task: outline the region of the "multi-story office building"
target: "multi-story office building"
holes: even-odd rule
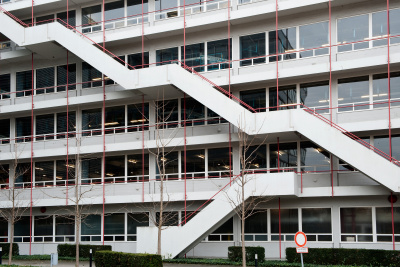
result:
[[[400,240],[400,210],[396,195],[400,190],[400,165],[395,159],[400,157],[400,123],[398,105],[400,101],[400,1],[364,0],[206,0],[121,0],[115,1],[19,0],[0,0],[0,165],[0,209],[12,207],[8,193],[16,192],[16,204],[27,208],[15,224],[14,237],[22,254],[41,254],[55,252],[57,244],[79,240],[83,243],[111,244],[114,250],[130,252],[155,252],[153,227],[137,230],[137,226],[152,226],[159,210],[160,179],[164,179],[164,195],[170,228],[163,231],[163,254],[173,256],[184,253],[191,257],[227,257],[227,246],[240,244],[240,221],[226,197],[232,195],[242,168],[240,152],[243,147],[239,133],[246,132],[251,157],[245,169],[252,182],[245,189],[247,196],[262,196],[264,200],[245,224],[246,245],[265,247],[268,258],[284,257],[284,248],[295,246],[294,235],[298,230],[307,233],[309,247],[377,248],[393,249]],[[77,198],[84,214],[79,237],[75,237],[74,208]],[[0,241],[7,242],[11,237],[11,224],[4,219],[0,224]],[[185,215],[198,209],[195,215],[184,227]]]

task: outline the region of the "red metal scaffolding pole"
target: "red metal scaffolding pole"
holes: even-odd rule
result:
[[[145,158],[144,149],[145,151],[144,140],[144,122],[145,118],[144,113],[144,95],[142,95],[142,202],[144,202],[144,190],[145,172],[145,165],[144,165]]]
[[[277,103],[276,105],[277,107],[278,112],[279,110],[279,55],[278,57],[279,51],[279,47],[278,43],[279,39],[278,34],[278,0],[276,0],[276,22],[276,26],[275,30],[276,34],[276,56],[276,80],[277,94],[276,92],[277,101],[276,99]],[[285,55],[282,55],[282,60],[284,56]]]
[[[279,212],[279,251],[280,259],[282,258],[281,251],[281,205],[280,198],[278,198]]]
[[[68,189],[69,181],[68,183],[69,175],[69,51],[67,50],[67,67],[66,84],[67,82],[66,91],[66,99],[67,103],[66,110],[67,108],[66,121],[67,130],[66,143],[66,185],[67,183],[66,190],[66,205],[68,205]],[[69,29],[69,0],[67,0],[67,29]]]
[[[31,105],[31,140],[30,171],[30,178],[31,182],[30,191],[30,234],[29,251],[29,255],[31,255],[32,241],[32,222],[33,202],[33,198],[32,200],[33,192],[33,147],[34,125],[34,110],[33,112],[34,106],[34,97],[33,99],[34,93],[34,70],[33,66],[34,60],[34,55],[32,52],[31,57],[31,65],[32,69],[31,74]],[[31,18],[32,26],[34,26],[33,8],[34,4],[34,0],[32,0],[31,11]]]
[[[187,150],[186,152],[187,146],[187,139],[186,118],[186,94],[184,93],[184,122],[184,222],[186,225],[187,207],[187,168],[186,170],[187,164],[187,160],[186,155],[187,157]],[[184,6],[183,4],[184,20],[184,29],[183,33],[184,48],[184,59],[183,61],[186,67],[186,2],[187,1],[183,0]]]
[[[229,98],[231,98],[231,66],[230,68],[231,62],[231,53],[230,42],[231,44],[230,37],[230,16],[231,2],[232,1],[228,0],[228,65],[228,86]],[[229,170],[230,184],[231,186],[232,180],[232,137],[231,128],[231,124],[229,121],[229,136],[228,134],[229,142],[229,149],[228,154],[229,152]]]
[[[102,123],[103,145],[102,166],[102,172],[103,194],[102,215],[102,242],[104,246],[104,241],[105,225],[104,221],[105,217],[105,152],[106,148],[105,137],[105,101],[106,97],[105,86],[105,77],[104,73],[102,74],[103,78],[103,97],[102,118]],[[105,0],[103,0],[102,6],[103,22],[103,52],[105,52],[105,4]]]
[[[390,161],[392,161],[392,143],[391,118],[391,78],[390,69],[391,71],[390,64],[390,9],[389,11],[390,6],[390,2],[391,1],[387,0],[387,61],[388,81],[388,113],[389,121],[388,125],[389,131],[389,149]]]

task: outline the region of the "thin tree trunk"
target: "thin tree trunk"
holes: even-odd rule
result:
[[[78,267],[79,267],[79,242],[80,236],[79,237],[80,227],[79,225],[81,224],[79,223],[80,221],[80,217],[78,214],[77,218],[79,218],[75,220],[76,224],[76,232],[75,234],[76,238],[75,242],[76,246],[76,259],[75,266]]]
[[[245,227],[245,215],[246,217],[245,211],[246,213],[245,204],[245,198],[244,200],[245,194],[245,187],[244,189],[245,183],[244,184],[245,175],[243,171],[242,170],[242,175],[241,180],[242,178],[241,194],[242,194],[241,198],[242,202],[241,204],[242,208],[241,215],[241,230],[242,248],[242,266],[245,267],[246,267],[246,260],[245,241],[245,235],[244,231]]]
[[[12,261],[13,246],[14,230],[14,221],[12,218],[11,228],[10,238],[9,243],[10,245],[9,250],[8,265],[11,265]],[[15,217],[11,217],[13,218]]]

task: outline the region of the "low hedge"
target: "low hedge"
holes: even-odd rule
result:
[[[9,253],[10,243],[0,243],[0,247],[2,248],[2,254],[3,256],[7,256],[8,258]],[[17,243],[13,243],[13,248],[12,255],[15,256],[19,255],[19,247]]]
[[[82,258],[89,258],[90,256],[90,249],[93,249],[92,250],[93,257],[96,251],[101,251],[99,250],[106,251],[111,251],[113,246],[109,245],[79,245],[79,257]],[[76,245],[72,244],[59,244],[57,248],[58,256],[61,257],[74,257],[75,259],[76,253]]]
[[[258,256],[258,261],[260,262],[264,261],[265,257],[265,248],[260,246],[254,247],[247,246],[245,247],[246,255],[246,261],[254,261],[256,253]],[[238,262],[242,261],[242,247],[240,246],[232,246],[228,247],[228,259],[235,262]]]
[[[304,263],[326,265],[353,265],[360,266],[358,265],[379,266],[400,266],[400,251],[367,249],[356,249],[334,248],[310,248],[309,253],[303,254]],[[286,258],[289,263],[300,262],[300,255],[296,252],[296,248],[286,248]]]
[[[108,251],[97,251],[95,255],[95,267],[106,267],[121,266],[134,267],[162,267],[163,265],[162,259],[160,255],[150,254],[138,254],[118,252]]]

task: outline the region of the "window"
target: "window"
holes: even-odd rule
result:
[[[258,111],[259,112],[264,112],[266,107],[266,90],[264,89],[257,89],[255,90],[241,91],[240,94],[240,99],[247,104]]]
[[[240,37],[240,59],[242,59],[239,66],[245,66],[263,63],[265,63],[266,48],[265,46],[266,42],[265,37],[265,33],[261,33],[248,36],[244,36]]]
[[[83,85],[82,83],[82,88],[86,88],[102,86],[102,73],[96,69],[92,67],[92,66],[85,62],[83,62],[82,65],[82,79]]]
[[[156,121],[160,126],[160,128],[173,128],[178,127],[179,111],[178,101],[179,100],[176,99],[172,100],[168,100],[158,101],[156,104],[156,108],[157,116]]]
[[[82,8],[82,25],[83,27],[82,32],[84,33],[88,33],[94,31],[98,31],[102,29],[101,25],[98,23],[102,21],[101,6],[102,5],[95,5],[97,6],[85,7],[87,8]]]
[[[213,233],[208,236],[208,241],[232,241],[234,240],[233,231],[233,218],[230,218],[223,224],[213,232]]]
[[[128,0],[127,3],[127,14],[128,18],[127,23],[129,25],[139,24],[142,23],[142,19],[141,15],[142,11],[142,0]],[[143,3],[143,13],[147,13],[148,11],[148,0],[144,0]],[[144,14],[144,22],[148,22],[148,14]]]
[[[127,237],[127,241],[137,241],[136,237],[137,233],[137,227],[145,226],[149,226],[149,215],[144,213],[129,213],[127,214],[128,218],[127,232],[128,236]]]
[[[54,89],[55,73],[54,67],[48,67],[50,68],[37,69],[36,72],[36,94],[38,94],[51,93],[55,91]]]
[[[8,119],[2,119],[4,120],[0,120],[0,126],[1,124],[0,131],[0,144],[8,144],[10,141],[10,120]]]
[[[8,222],[5,218],[1,217],[0,218],[0,242],[8,243]]]
[[[208,174],[209,178],[229,177],[230,173],[230,169],[232,164],[232,160],[229,154],[229,148],[215,148],[213,149],[208,149]]]
[[[254,210],[252,215],[246,218],[245,221],[245,241],[268,241],[268,230],[267,211],[259,210]]]
[[[34,242],[52,242],[53,240],[53,216],[35,216],[34,219]]]
[[[329,54],[329,48],[320,48],[323,47],[329,46],[329,26],[328,22],[322,22],[318,23],[301,26],[299,27],[300,45],[299,50],[308,50],[306,51],[300,52],[300,57],[302,58],[327,54]],[[309,51],[308,49],[313,49]]]
[[[186,178],[205,178],[205,152],[204,148],[199,150],[190,150],[186,151]],[[181,164],[182,168],[181,172],[183,173],[182,178],[184,176],[185,168],[184,156],[184,152],[182,150],[181,155]]]
[[[389,98],[388,91],[388,77],[387,73],[383,74],[377,74],[373,75],[373,93],[372,97],[373,97],[374,108],[388,107],[388,102]],[[390,73],[391,93],[390,91],[391,106],[400,106],[400,72],[395,72]]]
[[[54,139],[54,114],[50,114],[48,115],[42,115],[36,116],[36,140],[43,140]]]
[[[322,148],[318,146],[311,142],[300,142],[300,157],[301,171],[309,171],[313,172],[320,171],[325,171],[330,170],[330,154]]]
[[[279,96],[279,104],[277,109],[277,88],[273,87],[269,89],[269,101],[270,111],[275,111],[279,109],[280,110],[293,109],[297,106],[297,96],[296,85],[292,85],[288,86],[281,86],[280,85],[278,94]]]
[[[24,117],[20,118],[16,118],[16,132],[17,142],[27,142],[31,141],[31,134],[32,136],[31,127],[31,117]]]
[[[128,105],[128,132],[144,130],[148,130],[148,126],[149,120],[148,122],[149,114],[149,103],[144,103],[142,104],[138,104]]]
[[[228,39],[227,39],[222,40],[209,42],[207,42],[207,70],[216,70],[225,69],[231,67],[231,64],[225,63],[231,59],[232,59],[232,40],[229,44]],[[230,50],[230,56],[227,55]],[[199,0],[195,0],[193,1],[197,1]]]
[[[165,0],[155,0],[155,11],[156,9],[155,19],[157,20],[169,18],[176,17],[178,16],[178,12],[177,8],[178,4],[177,1]]]
[[[162,220],[161,225],[164,226],[178,226],[179,222],[179,216],[178,212],[171,211],[169,212],[164,211],[162,216]],[[160,223],[160,212],[156,212],[156,225],[159,225]]]
[[[86,215],[88,216],[84,216],[84,219],[81,226],[81,241],[101,241],[101,215]]]
[[[65,12],[57,13],[56,16],[59,20],[57,21],[59,22],[64,26],[68,26],[66,25],[67,23],[71,26],[76,26],[76,11],[74,10],[68,12],[68,21],[67,18],[67,12]],[[64,22],[60,22],[61,19]]]
[[[340,208],[341,232],[341,242],[373,242],[372,235],[372,212],[371,208]]]
[[[91,110],[86,110],[82,111],[82,129],[87,131],[83,131],[83,135],[85,136],[96,135],[101,135],[102,133],[101,128],[102,130],[102,114],[101,109],[93,109]]]
[[[223,118],[218,115],[218,114],[211,110],[212,109],[207,108],[207,124],[209,125],[214,124],[227,123],[227,121]]]
[[[125,17],[124,12],[124,0],[120,0],[114,2],[106,3],[104,6],[104,11],[105,29],[109,29],[121,27],[125,26],[125,23],[123,18]]]
[[[380,150],[388,155],[390,155],[390,150],[389,137],[387,136],[377,136],[375,137],[374,138],[374,147]],[[396,159],[400,159],[400,135],[392,135],[392,157]]]
[[[196,100],[192,98],[187,97],[185,101],[182,97],[181,102],[181,119],[183,122],[186,117],[186,126],[204,125],[205,113],[205,106],[200,103]],[[184,124],[185,123],[180,124],[183,126]]]
[[[373,38],[385,38],[383,39],[373,41],[373,46],[387,45],[387,41],[386,37],[388,33],[387,28],[387,11],[381,11],[383,12],[372,13],[372,34]],[[389,17],[390,21],[389,25],[390,29],[390,36],[400,35],[400,9],[393,9],[389,11]],[[390,44],[394,44],[400,42],[399,36],[394,38],[390,38]]]
[[[14,231],[14,242],[29,242],[30,240],[30,217],[28,216],[22,216],[19,220],[15,222]]]
[[[125,241],[125,235],[124,237],[125,229],[125,214],[123,213],[116,213],[112,214],[107,214],[104,217],[104,241]]]
[[[149,67],[149,52],[145,52],[142,54],[143,53],[139,53],[128,55],[128,59],[129,69],[133,69],[129,66],[131,66],[136,69],[147,68]]]
[[[124,182],[125,180],[125,156],[107,156],[105,159],[105,182]]]
[[[376,222],[377,242],[393,242],[392,237],[392,212],[391,207],[376,207]],[[393,210],[394,229],[395,239],[395,243],[400,241],[400,207],[394,207]]]
[[[329,81],[323,81],[321,82],[316,82],[312,83],[300,84],[300,99],[301,103],[307,107],[313,109],[317,113],[329,113],[329,97],[330,99],[329,90]]]
[[[176,180],[180,177],[178,175],[179,171],[179,167],[178,152],[174,151],[170,151],[172,152],[165,152],[163,155],[162,151],[160,154],[156,155],[156,157],[158,161],[156,165],[156,179],[159,180],[162,178],[164,180]]]
[[[296,27],[278,30],[278,38],[276,38],[276,31],[269,31],[269,52],[270,56],[269,58],[269,62],[276,62],[276,41],[278,41],[278,53],[285,55],[278,55],[278,60],[282,60],[282,56],[284,60],[292,59],[296,59],[296,53],[289,53],[296,50]]]
[[[0,99],[5,99],[10,98],[10,74],[3,74],[5,75],[0,75]]]
[[[76,126],[76,116],[75,112],[70,112],[68,113],[68,117],[67,119],[67,114],[66,112],[64,113],[58,113],[56,114],[57,126],[57,138],[66,138],[67,136],[66,133],[69,132],[67,137],[72,137],[75,136]]]
[[[279,167],[282,168],[287,168],[292,169],[297,167],[297,143],[282,143],[280,144],[279,145],[279,152],[278,150],[278,146],[275,144],[271,144],[270,147],[270,167],[273,168],[278,168],[278,161],[279,163]]]
[[[186,5],[186,15],[188,15],[201,12],[203,9],[202,5],[204,0],[189,0],[183,1],[185,0],[180,0],[180,6]],[[180,11],[182,15],[184,11],[184,8],[181,8]]]
[[[47,15],[39,17],[36,18],[36,25],[40,25],[49,23],[54,22],[54,16],[52,13],[51,15]]]
[[[365,109],[369,109],[369,76],[361,76],[363,77],[358,77],[342,79],[338,79],[338,103],[339,109],[337,110],[343,112],[346,111],[352,111]]]
[[[128,182],[133,182],[148,181],[149,179],[149,154],[144,154],[144,158],[142,154],[137,154],[135,155],[128,155]]]
[[[116,107],[107,107],[105,110],[105,133],[107,134],[111,134],[125,132],[125,106],[120,106]]]
[[[367,48],[369,47],[369,41],[360,42],[358,41],[362,41],[369,38],[369,18],[368,20],[369,14],[364,15],[356,16],[347,18],[339,19],[337,23],[338,37],[338,51],[341,52]],[[358,42],[359,43],[354,43],[351,42]],[[348,43],[352,43],[352,44],[346,44]]]
[[[302,230],[307,236],[307,241],[332,241],[332,236],[331,209],[329,208],[302,208]]]
[[[54,161],[47,161],[43,162],[36,162],[35,165],[35,186],[38,187],[52,186],[54,182]]]
[[[157,50],[156,52],[156,56],[157,66],[168,64],[175,63],[178,61],[178,47],[174,47],[172,48]]]
[[[56,163],[56,185],[61,186],[70,185],[74,185],[75,183],[76,176],[75,169],[75,160],[73,159],[68,159],[68,164],[66,160],[67,159],[63,160],[57,160]],[[67,181],[67,177],[68,179],[68,184]]]
[[[15,176],[16,177],[15,182],[15,187],[18,188],[30,188],[31,186],[31,164],[29,163],[19,163],[16,168],[17,172]]]
[[[57,66],[57,91],[59,92],[64,91],[66,90],[66,86],[68,83],[68,90],[75,90],[76,88],[76,64],[68,64],[70,65]]]
[[[281,209],[280,213],[281,239],[283,241],[294,241],[294,237],[295,233],[299,230],[298,225],[298,209]],[[279,240],[279,209],[271,209],[271,241],[275,241]]]
[[[246,163],[245,169],[250,170],[255,170],[264,169],[267,167],[266,160],[267,162],[266,151],[266,145],[256,145],[252,146],[248,146],[247,150],[245,151]],[[243,168],[243,166],[240,167]]]
[[[7,164],[1,164],[0,167],[0,189],[8,188],[9,180],[9,170],[10,172],[9,165]],[[0,225],[1,223],[1,218],[0,220]],[[0,235],[1,237],[1,232]]]
[[[55,230],[56,230],[55,235],[56,233],[55,241],[58,242],[73,242],[75,239],[75,222],[73,217],[59,216],[56,217],[56,221]]]
[[[181,50],[181,57],[183,62],[189,67],[194,67],[195,71],[200,72],[204,71],[204,66],[202,65],[205,65],[204,56],[205,51],[204,50],[204,43],[200,43],[198,44],[186,45],[185,49],[186,53],[186,60],[184,60],[184,48],[182,45]],[[201,67],[197,67],[194,66],[199,66]]]
[[[100,183],[101,181],[101,175],[102,171],[101,166],[102,168],[102,162],[101,158],[94,158],[92,159],[83,159],[82,162],[82,184],[87,184]]]
[[[30,96],[32,93],[32,72],[30,69],[29,71],[17,72],[16,75],[16,89],[17,93],[16,95],[17,97]]]

